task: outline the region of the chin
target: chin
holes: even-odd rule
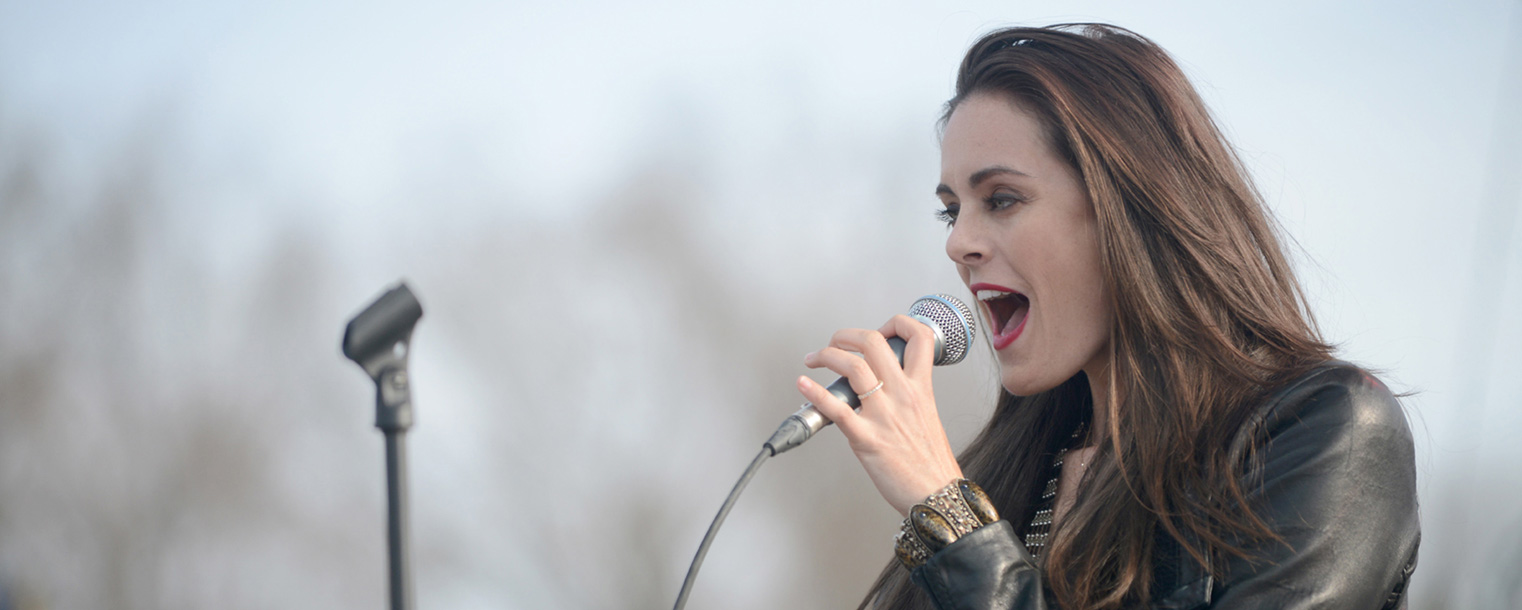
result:
[[[1011,370],[1005,370],[1001,378],[1002,385],[1005,390],[1017,396],[1028,396],[1052,389],[1060,385],[1072,376],[1065,377],[1046,372]]]

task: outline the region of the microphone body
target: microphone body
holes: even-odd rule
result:
[[[911,307],[908,315],[925,324],[935,332],[935,365],[955,364],[964,358],[976,335],[975,319],[967,306],[951,295],[937,294],[920,298]],[[788,417],[764,445],[771,450],[772,455],[780,454],[802,444],[831,422],[810,403],[805,403],[798,411]],[[846,377],[842,376],[826,388],[831,394],[855,409],[860,409],[860,400]],[[898,336],[886,339],[902,367],[906,341]]]

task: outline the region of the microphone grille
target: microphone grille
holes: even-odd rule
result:
[[[976,335],[976,324],[974,315],[967,305],[954,296],[943,294],[935,294],[922,297],[913,303],[908,311],[909,315],[928,320],[934,324],[944,338],[944,347],[936,354],[935,365],[956,364],[965,358]]]

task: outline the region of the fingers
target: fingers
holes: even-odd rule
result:
[[[906,315],[895,315],[878,331],[885,336],[895,336],[903,338],[907,341],[904,356],[903,369],[908,376],[917,378],[923,375],[928,375],[933,364],[935,355],[935,332],[926,324]]]
[[[811,368],[826,368],[848,379],[852,390],[859,395],[871,390],[881,379],[872,366],[863,358],[837,347],[828,347],[805,356],[804,364]]]
[[[884,334],[878,331],[862,329],[843,329],[832,335],[831,347],[859,353],[879,379],[884,381],[889,385],[895,385],[897,380],[902,374],[902,368],[897,355],[890,346]],[[858,386],[852,385],[859,393],[869,390],[877,382],[874,380],[871,385]]]
[[[869,391],[879,380],[891,386],[896,385],[903,374],[914,379],[928,376],[934,360],[935,334],[927,325],[909,316],[896,315],[878,330],[844,329],[833,334],[829,347],[805,357],[805,364],[813,369],[823,366],[851,379],[853,390],[859,393]],[[906,342],[902,364],[887,340],[892,337],[902,337]],[[848,352],[859,353],[859,358]]]

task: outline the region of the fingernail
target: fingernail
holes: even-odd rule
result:
[[[807,389],[809,379],[805,376],[799,376],[796,382],[800,389]]]
[[[817,356],[817,352],[810,352],[804,356],[804,361],[805,365],[812,364],[814,360]]]

